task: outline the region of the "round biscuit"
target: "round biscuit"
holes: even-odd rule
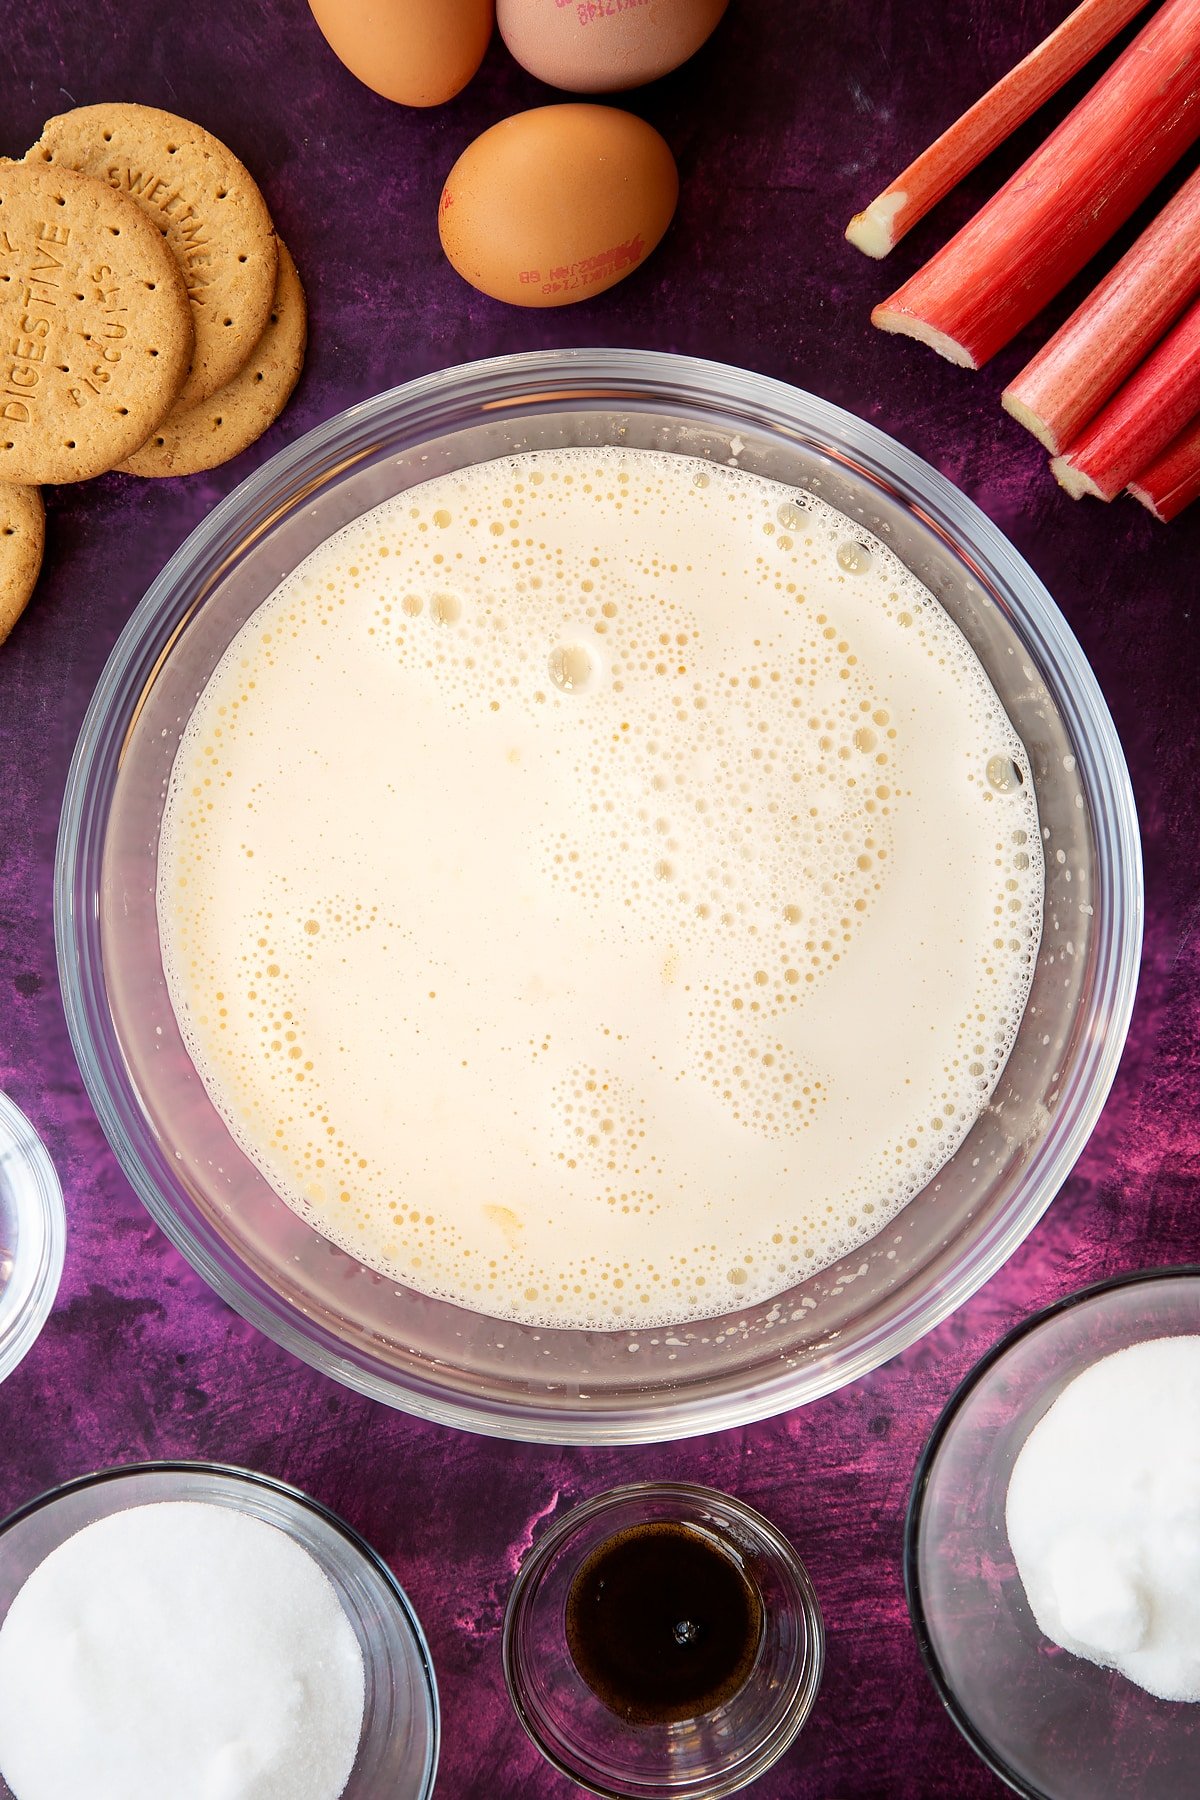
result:
[[[220,392],[193,409],[176,408],[151,436],[145,445],[120,465],[122,471],[148,477],[168,477],[195,473],[215,467],[246,449],[275,421],[292,392],[303,366],[307,329],[306,303],[300,276],[282,240],[278,246],[278,281],[267,329],[243,369]]]
[[[40,492],[36,487],[4,483],[0,487],[0,645],[4,641],[26,606],[36,583],[43,555],[45,530],[45,514]]]
[[[135,204],[94,179],[63,169],[3,162],[0,177],[0,480],[31,484],[68,482],[103,473],[141,444],[175,402],[192,356],[191,315],[180,270],[162,237]]]
[[[218,139],[203,128],[166,111],[129,103],[111,103],[78,108],[50,119],[24,160],[68,166],[105,181],[113,190],[133,199],[166,239],[182,270],[192,307],[195,342],[192,364],[180,400],[185,406],[196,405],[228,383],[250,355],[266,327],[275,288],[277,249],[268,210],[258,187],[240,160]]]

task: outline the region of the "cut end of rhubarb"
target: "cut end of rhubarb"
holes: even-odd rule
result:
[[[1090,477],[1072,464],[1067,456],[1055,456],[1050,463],[1050,469],[1061,486],[1075,499],[1088,495],[1104,500],[1108,498]]]
[[[964,347],[950,336],[910,313],[899,311],[887,301],[875,308],[871,316],[871,323],[885,332],[909,336],[927,345],[949,361],[963,368],[978,369],[978,363]]]
[[[877,198],[863,211],[853,217],[845,233],[846,239],[865,254],[879,260],[887,255],[904,232],[895,228],[896,217],[906,205],[907,195],[901,191],[889,191]]]
[[[1167,523],[1175,514],[1162,510],[1154,498],[1147,490],[1136,483],[1130,483],[1127,492],[1150,512],[1159,522]]]
[[[1063,448],[1050,424],[1015,395],[1013,389],[1005,389],[1001,397],[1003,407],[1016,421],[1024,427],[1053,455],[1057,455]]]

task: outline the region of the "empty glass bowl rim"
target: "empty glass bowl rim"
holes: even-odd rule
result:
[[[10,1161],[15,1167],[15,1197],[21,1228],[14,1265],[20,1259],[29,1279],[26,1261],[31,1247],[24,1240],[35,1232],[33,1248],[38,1258],[27,1302],[0,1333],[0,1381],[12,1373],[37,1340],[55,1302],[63,1270],[66,1244],[66,1219],[61,1183],[51,1156],[29,1118],[6,1093],[0,1090],[0,1148],[10,1152]]]
[[[1012,1349],[1066,1313],[1121,1290],[1168,1280],[1200,1280],[1199,1263],[1165,1266],[1123,1272],[1061,1297],[1010,1328],[959,1381],[938,1417],[916,1465],[907,1511],[904,1536],[903,1573],[906,1601],[922,1661],[947,1714],[978,1757],[1002,1781],[1025,1800],[1057,1800],[1056,1796],[1029,1784],[1009,1767],[1000,1749],[978,1731],[946,1675],[934,1647],[924,1607],[919,1574],[919,1552],[925,1497],[932,1469],[948,1431],[975,1390]]]
[[[294,1354],[358,1391],[438,1422],[507,1438],[563,1443],[640,1442],[678,1438],[766,1418],[847,1384],[910,1345],[962,1303],[1003,1263],[1044,1212],[1084,1147],[1112,1084],[1132,1011],[1141,942],[1141,851],[1132,789],[1115,727],[1087,660],[1047,590],[1002,532],[948,480],[901,444],[850,412],[780,381],[731,366],[652,350],[581,349],[522,352],[432,373],[352,406],[285,448],[232,491],[191,533],[148,589],[113,648],[81,728],[64,797],[55,873],[55,929],[65,1013],[83,1078],[106,1135],[133,1186],[157,1223],[217,1292],[248,1320]],[[490,1395],[451,1385],[433,1367],[399,1373],[345,1347],[227,1259],[215,1258],[142,1158],[154,1134],[127,1079],[88,935],[116,755],[155,654],[160,660],[229,557],[327,480],[407,430],[411,442],[541,406],[567,411],[573,398],[582,410],[598,402],[712,416],[785,439],[790,436],[856,471],[949,541],[985,584],[998,591],[1032,657],[1048,670],[1056,704],[1069,723],[1092,804],[1098,846],[1102,927],[1097,940],[1095,987],[1074,1068],[1022,1180],[941,1281],[899,1293],[864,1330],[824,1356],[714,1392],[706,1380],[647,1398],[634,1390],[600,1409],[542,1400],[518,1388]]]
[[[144,1476],[168,1475],[214,1477],[268,1492],[288,1502],[293,1508],[312,1513],[333,1530],[381,1581],[398,1608],[417,1653],[428,1704],[430,1735],[427,1771],[421,1798],[425,1800],[434,1792],[440,1752],[440,1704],[433,1660],[421,1623],[402,1585],[381,1556],[353,1526],[322,1502],[291,1484],[242,1466],[202,1460],[162,1459],[110,1466],[69,1479],[37,1495],[0,1519],[0,1555],[8,1533],[22,1522],[74,1494]]]

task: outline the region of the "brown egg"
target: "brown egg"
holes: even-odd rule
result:
[[[466,86],[479,67],[488,46],[494,21],[494,0],[309,0],[311,11],[327,42],[346,67],[371,89],[389,99],[415,108],[445,103]]]
[[[726,10],[726,0],[532,0],[497,0],[497,19],[505,44],[520,64],[545,83],[575,92],[609,92],[645,84],[680,66],[706,41]]]
[[[566,104],[524,112],[497,124],[467,147],[449,174],[440,201],[439,228],[444,251],[459,275],[486,294],[518,306],[548,307],[570,304],[606,290],[640,265],[660,241],[674,213],[679,181],[670,148],[653,128],[629,113],[598,105]]]

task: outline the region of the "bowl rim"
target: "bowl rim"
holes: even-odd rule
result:
[[[1027,1782],[1009,1767],[1001,1750],[982,1734],[958,1699],[934,1647],[923,1600],[919,1574],[919,1552],[926,1494],[936,1457],[953,1422],[978,1385],[1012,1348],[1061,1316],[1089,1302],[1123,1289],[1168,1280],[1200,1278],[1200,1262],[1131,1270],[1107,1277],[1059,1298],[1012,1326],[960,1379],[939,1414],[916,1465],[905,1518],[902,1568],[906,1602],[923,1665],[950,1719],[982,1762],[1023,1800],[1058,1800],[1057,1796]]]
[[[113,1465],[72,1477],[40,1493],[0,1518],[0,1552],[11,1529],[70,1495],[146,1475],[190,1475],[228,1479],[236,1485],[263,1489],[288,1502],[293,1508],[312,1513],[335,1532],[378,1578],[397,1606],[415,1650],[426,1697],[430,1736],[427,1766],[419,1800],[429,1800],[435,1789],[441,1746],[440,1701],[433,1659],[421,1622],[403,1586],[379,1552],[338,1513],[313,1496],[287,1482],[240,1465],[202,1459],[151,1459],[127,1464]]]
[[[37,1240],[32,1248],[39,1259],[26,1305],[0,1333],[0,1382],[7,1378],[22,1361],[40,1335],[56,1299],[64,1267],[67,1230],[62,1185],[54,1161],[31,1121],[6,1092],[0,1090],[0,1148],[10,1151],[18,1167],[18,1204],[24,1224],[38,1226]],[[22,1256],[19,1239],[17,1258]]]
[[[669,353],[608,347],[516,353],[438,370],[348,407],[287,446],[235,487],[190,533],[149,587],[122,630],[97,683],[76,743],[64,797],[55,862],[55,935],[64,1011],[81,1074],[105,1136],[147,1210],[179,1251],[228,1304],[285,1349],[355,1390],[430,1420],[512,1440],[589,1444],[676,1440],[769,1417],[845,1386],[912,1344],[964,1302],[1004,1263],[1046,1210],[1087,1143],[1114,1080],[1132,1013],[1139,969],[1143,906],[1141,845],[1132,786],[1115,726],[1087,659],[1045,585],[1003,533],[961,490],[902,444],[856,415],[793,385],[727,364]],[[1079,1095],[1055,1110],[1019,1193],[972,1241],[971,1253],[948,1277],[916,1298],[899,1296],[852,1349],[767,1375],[735,1391],[711,1392],[708,1383],[646,1401],[633,1391],[612,1407],[548,1410],[526,1394],[472,1396],[441,1382],[436,1368],[402,1376],[367,1366],[334,1337],[216,1261],[159,1187],[130,1136],[126,1118],[141,1115],[136,1096],[117,1088],[125,1066],[97,1038],[88,1009],[88,986],[98,975],[77,952],[80,869],[96,831],[97,777],[109,753],[114,699],[146,645],[190,617],[199,597],[179,598],[217,548],[244,542],[250,524],[268,530],[283,493],[293,505],[313,490],[287,486],[295,473],[320,468],[319,481],[344,466],[350,445],[378,443],[379,422],[400,410],[470,404],[483,419],[530,404],[598,399],[677,407],[721,406],[778,433],[814,439],[829,459],[857,469],[943,535],[952,531],[962,557],[985,585],[998,585],[1032,657],[1054,668],[1055,702],[1068,724],[1110,852],[1100,863],[1105,934],[1101,939],[1105,1028],[1091,1033],[1076,1057]]]

